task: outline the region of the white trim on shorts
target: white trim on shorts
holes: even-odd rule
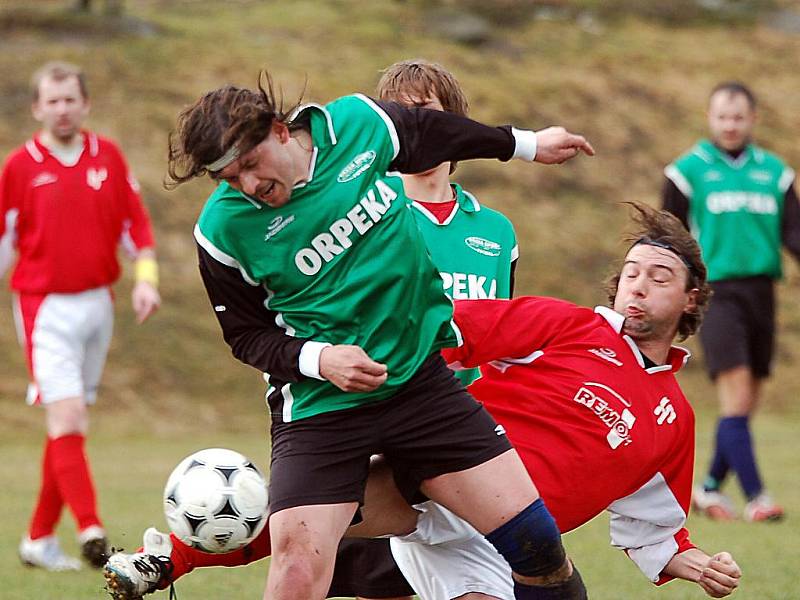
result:
[[[514,600],[513,581],[510,567],[486,538],[466,522],[433,501],[427,501],[414,507],[422,513],[418,516],[417,529],[409,535],[390,538],[390,545],[394,559],[406,579],[422,600],[450,600],[471,592],[485,594],[504,600]]]

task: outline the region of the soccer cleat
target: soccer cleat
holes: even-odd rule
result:
[[[784,518],[785,514],[783,508],[775,504],[769,495],[763,492],[746,504],[743,513],[744,520],[751,522],[778,521]]]
[[[19,547],[19,555],[22,562],[26,566],[42,568],[49,571],[60,571],[81,570],[81,563],[78,559],[65,555],[61,549],[57,537],[52,535],[32,540],[26,534],[21,541]]]
[[[93,567],[101,569],[109,557],[109,552],[108,541],[102,528],[95,525],[87,528],[80,532],[78,536],[78,541],[81,547],[81,551],[82,557]]]
[[[139,600],[145,595],[158,591],[159,585],[169,581],[173,568],[170,558],[172,544],[168,534],[162,534],[154,528],[148,528],[144,535],[143,551],[130,554],[119,552],[112,554],[103,568],[106,582],[106,589],[113,600]]]
[[[728,497],[719,491],[707,491],[701,486],[695,486],[692,495],[692,504],[694,508],[700,511],[709,518],[716,521],[730,521],[736,519],[736,514],[732,503]]]

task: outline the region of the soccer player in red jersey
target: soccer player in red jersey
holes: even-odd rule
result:
[[[64,505],[68,506],[76,520],[82,555],[93,566],[102,567],[108,555],[106,535],[98,515],[94,485],[84,447],[88,428],[87,404],[93,404],[112,333],[113,310],[110,286],[119,276],[116,248],[121,244],[136,261],[136,284],[131,297],[138,322],[146,320],[160,305],[153,238],[149,220],[140,198],[139,188],[116,144],[80,127],[90,109],[84,75],[77,66],[53,61],[40,68],[32,77],[32,113],[43,129],[10,154],[0,176],[0,277],[18,255],[10,282],[14,295],[15,321],[26,353],[31,379],[27,402],[44,406],[47,435],[43,456],[41,489],[28,530],[18,549],[23,563],[49,570],[71,570],[79,568],[81,562],[64,554],[54,533]]]
[[[611,544],[624,550],[645,575],[657,585],[675,578],[693,581],[711,597],[725,597],[737,588],[741,570],[727,551],[710,555],[694,546],[684,525],[690,504],[694,451],[694,415],[673,374],[688,360],[688,352],[671,344],[696,332],[710,294],[698,246],[677,220],[668,214],[637,205],[636,220],[639,226],[619,272],[608,282],[611,307],[585,308],[548,297],[456,302],[455,319],[463,335],[463,345],[443,352],[451,365],[481,366],[483,376],[469,388],[494,416],[516,448],[561,531],[571,531],[605,510],[611,514]],[[391,487],[392,477],[385,468],[372,473],[363,512],[364,522],[351,529],[350,534],[366,535],[395,534],[391,548],[402,571],[423,600],[448,600],[454,582],[471,581],[473,591],[459,599],[514,598],[511,570],[480,533],[437,504],[423,501],[412,510]],[[128,600],[141,597],[198,566],[246,564],[270,553],[268,532],[242,550],[227,555],[210,555],[187,548],[173,537],[150,530],[146,533],[144,553],[114,556],[109,562],[112,597]],[[563,598],[555,588],[550,596],[545,585],[542,598]],[[402,473],[393,474],[402,485]]]

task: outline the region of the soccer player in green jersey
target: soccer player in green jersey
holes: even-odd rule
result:
[[[762,383],[770,373],[774,343],[774,280],[781,278],[781,246],[785,245],[796,257],[800,257],[800,205],[793,186],[795,174],[780,158],[751,142],[756,118],[756,100],[751,90],[737,81],[717,85],[710,95],[708,115],[711,138],[702,140],[665,169],[666,179],[663,194],[663,206],[681,219],[700,242],[714,295],[700,335],[708,371],[717,388],[721,411],[717,426],[715,452],[703,486],[696,487],[693,499],[695,506],[713,519],[728,520],[735,518],[732,502],[719,490],[730,470],[737,475],[747,500],[743,515],[747,521],[779,520],[784,512],[765,491],[756,462],[748,419],[757,406]]]
[[[337,544],[362,501],[370,454],[384,453],[409,500],[419,489],[471,523],[491,541],[514,569],[520,600],[560,590],[564,597],[585,598],[585,588],[563,550],[556,525],[504,435],[485,410],[466,393],[437,352],[460,338],[450,304],[409,209],[400,177],[387,172],[424,172],[443,162],[480,158],[520,158],[554,164],[594,150],[584,138],[555,127],[538,132],[488,127],[456,115],[374,101],[362,95],[344,96],[324,106],[308,105],[285,114],[275,101],[269,77],[257,91],[228,86],[209,92],[182,113],[171,141],[169,174],[176,184],[207,173],[220,183],[204,207],[195,231],[203,280],[227,342],[239,359],[271,375],[272,439],[270,518],[273,557],[264,598],[322,599],[329,586]]]
[[[454,300],[496,298],[506,299],[512,296],[515,271],[519,254],[515,232],[511,221],[501,213],[478,203],[476,197],[449,179],[457,166],[452,163],[444,163],[424,173],[403,175],[404,190],[411,201],[410,207],[443,280],[445,292]],[[381,100],[397,102],[405,106],[440,110],[464,116],[468,113],[468,102],[457,80],[449,71],[440,65],[421,59],[396,62],[385,70],[377,86],[377,95]],[[456,372],[457,376],[466,386],[479,376],[478,368]]]
[[[474,196],[449,179],[456,166],[447,161],[423,173],[403,175],[403,186],[412,212],[443,281],[445,293],[455,300],[464,299],[510,298],[513,290],[513,278],[518,256],[518,248],[513,225],[503,214],[480,204]],[[397,102],[403,106],[438,110],[466,116],[469,107],[466,97],[455,76],[441,65],[422,59],[412,59],[394,63],[384,71],[375,91],[379,100]],[[383,596],[402,597],[409,588],[392,557],[388,539],[367,539],[347,538],[340,543],[331,595],[347,596],[353,593],[353,581],[340,581],[340,573],[361,575],[354,580],[362,582],[359,589],[381,591]],[[454,373],[466,387],[480,375],[479,369],[466,369]],[[464,589],[451,589],[453,597],[468,599],[482,597],[471,592],[470,586],[464,584]]]

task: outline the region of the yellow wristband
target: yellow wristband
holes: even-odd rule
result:
[[[155,287],[157,287],[159,282],[158,267],[156,260],[148,257],[149,258],[140,258],[135,261],[135,280],[138,282],[143,281],[149,283]]]

